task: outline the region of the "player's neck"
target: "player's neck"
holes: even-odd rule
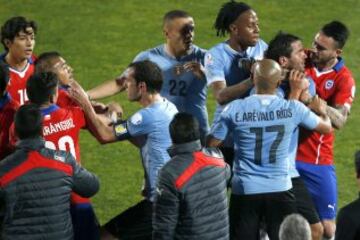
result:
[[[245,50],[249,47],[247,46],[243,46],[240,44],[239,43],[236,39],[230,37],[228,41],[229,46],[233,49],[238,52],[242,52],[247,51]]]
[[[142,106],[145,107],[146,107],[152,104],[161,100],[162,98],[160,94],[158,93],[146,93],[148,94],[144,94],[139,101]]]
[[[325,63],[320,63],[316,64],[316,68],[320,71],[324,71],[331,70],[338,62],[338,58],[333,58],[335,59],[332,59]]]
[[[165,46],[165,50],[168,55],[175,58],[179,58],[183,56],[187,55],[190,50],[189,51],[183,50],[179,50],[174,47],[173,48],[170,44],[166,43]]]
[[[5,60],[10,67],[19,71],[22,71],[26,66],[28,62],[28,60],[26,59],[20,59],[13,56],[9,51],[5,57]]]

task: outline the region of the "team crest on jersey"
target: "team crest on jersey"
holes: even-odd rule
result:
[[[325,88],[326,90],[330,90],[334,85],[334,80],[327,80],[325,84]]]
[[[139,125],[142,121],[142,115],[139,113],[134,114],[131,118],[131,120],[130,120],[132,124],[137,125]]]
[[[208,53],[205,58],[205,64],[208,65],[212,65],[214,60],[213,59],[212,55],[209,53]]]

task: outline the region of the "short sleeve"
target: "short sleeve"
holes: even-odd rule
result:
[[[205,72],[207,80],[207,84],[210,85],[214,82],[217,81],[225,81],[224,65],[224,61],[222,60],[220,55],[215,51],[211,51],[210,49],[205,55],[204,66],[205,64]]]
[[[355,95],[355,90],[356,90],[355,86],[355,82],[353,78],[350,74],[348,74],[343,76],[340,80],[340,84],[337,85],[336,91],[335,95],[333,99],[333,104],[336,105],[343,105],[349,108],[350,109],[354,99]]]
[[[224,108],[220,115],[220,118],[216,121],[214,122],[214,126],[212,127],[211,134],[213,137],[219,140],[225,140],[229,130],[229,128],[231,125],[231,112],[233,108],[233,104],[231,103]]]
[[[143,110],[138,111],[127,120],[127,128],[129,132],[130,135],[134,137],[143,135],[147,134],[152,131],[151,126],[151,119],[153,119],[145,109],[141,109]]]
[[[320,121],[320,118],[302,103],[296,100],[293,100],[294,104],[295,102],[295,107],[294,107],[297,120],[298,124],[299,124],[309,130],[312,130],[316,128]]]

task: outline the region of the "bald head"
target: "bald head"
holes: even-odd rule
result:
[[[268,59],[263,59],[255,64],[254,69],[254,83],[256,88],[256,92],[259,94],[274,94],[275,91],[278,86],[280,81],[282,78],[282,70],[279,64],[276,62],[272,60]]]

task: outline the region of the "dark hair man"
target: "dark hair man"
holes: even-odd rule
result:
[[[303,73],[305,69],[305,64],[306,56],[302,42],[300,38],[291,34],[280,32],[270,41],[267,50],[265,54],[265,58],[271,59],[279,63],[285,73],[286,71],[285,77],[279,88],[279,92],[287,99],[292,99],[301,100],[305,102],[312,98],[314,100],[307,102],[310,108],[319,112],[318,107],[315,102],[319,104],[323,104],[322,109],[322,114],[326,114],[326,104],[316,96],[315,98],[316,91],[314,81]],[[323,232],[323,228],[311,197],[307,189],[296,168],[296,155],[298,144],[299,130],[297,127],[292,136],[289,150],[290,172],[297,208],[299,213],[303,215],[311,225],[312,235],[313,240],[318,240],[322,239]],[[306,88],[298,88],[293,85],[300,85],[309,86]]]
[[[1,43],[3,44],[5,51],[0,57],[0,61],[5,63],[9,67],[10,75],[7,90],[12,99],[21,105],[28,101],[26,93],[26,83],[28,79],[34,72],[34,62],[35,58],[33,54],[35,43],[35,36],[37,31],[37,27],[36,23],[21,16],[8,19],[1,28]]]
[[[260,31],[257,14],[250,6],[243,2],[230,1],[222,5],[219,11],[214,25],[218,35],[223,36],[228,32],[229,38],[225,41],[220,43],[211,48],[207,53],[205,57],[205,66],[208,86],[212,88],[217,104],[213,122],[214,124],[218,121],[221,112],[227,103],[233,100],[247,96],[250,89],[253,85],[250,79],[250,73],[249,68],[245,66],[241,63],[256,59],[258,60],[263,58],[263,54],[267,47],[267,44],[259,38]],[[233,156],[233,144],[229,136],[223,143],[222,149],[226,162],[232,166]]]
[[[75,159],[70,153],[62,151],[57,151],[45,148],[45,143],[41,136],[42,132],[42,116],[38,107],[34,103],[21,106],[15,116],[15,130],[19,139],[16,151],[0,162],[0,199],[3,204],[0,214],[2,217],[2,230],[1,235],[2,239],[30,239],[69,240],[73,239],[73,229],[70,214],[70,195],[72,191],[84,197],[91,197],[99,190],[99,182],[96,176],[86,170],[76,163]]]
[[[338,214],[337,221],[336,225],[335,240],[351,240],[360,239],[360,197],[358,199],[352,202],[341,208]],[[360,190],[360,151],[355,152],[355,169],[356,179],[359,190]]]
[[[177,112],[176,106],[159,94],[162,86],[162,71],[155,63],[145,60],[131,63],[124,74],[128,100],[138,102],[143,108],[138,111],[127,120],[119,120],[112,128],[99,119],[95,119],[95,113],[87,96],[80,86],[71,86],[70,93],[79,103],[84,110],[88,118],[92,120],[100,138],[104,143],[127,140],[139,147],[144,171],[145,181],[143,193],[144,199],[134,206],[126,210],[115,217],[103,227],[102,235],[102,239],[113,239],[116,237],[120,239],[151,239],[152,229],[152,212],[153,204],[156,192],[156,184],[159,171],[162,167],[170,158],[166,150],[170,147],[171,143],[170,135],[167,129],[173,117]]]
[[[344,65],[344,61],[341,57],[345,43],[349,35],[349,31],[345,25],[338,21],[332,21],[321,28],[314,38],[313,47],[310,53],[310,62],[306,69],[306,74],[310,76],[314,81],[316,86],[316,92],[320,98],[327,102],[326,112],[335,128],[339,129],[343,127],[348,117],[355,94],[355,82],[349,69]],[[335,136],[333,132],[323,135],[318,133],[301,130],[297,155],[297,168],[307,187],[312,197],[324,228],[324,236],[328,238],[333,238],[335,231],[335,222],[337,203],[337,191],[336,176],[334,166],[333,145]]]
[[[227,181],[230,177],[230,171],[229,167],[223,160],[221,152],[217,149],[205,148],[201,148],[199,125],[197,121],[192,115],[185,113],[177,113],[171,122],[169,128],[171,137],[173,144],[169,151],[171,159],[160,171],[157,186],[157,191],[154,208],[153,239],[203,239],[212,240],[229,239],[229,234],[227,196]]]

